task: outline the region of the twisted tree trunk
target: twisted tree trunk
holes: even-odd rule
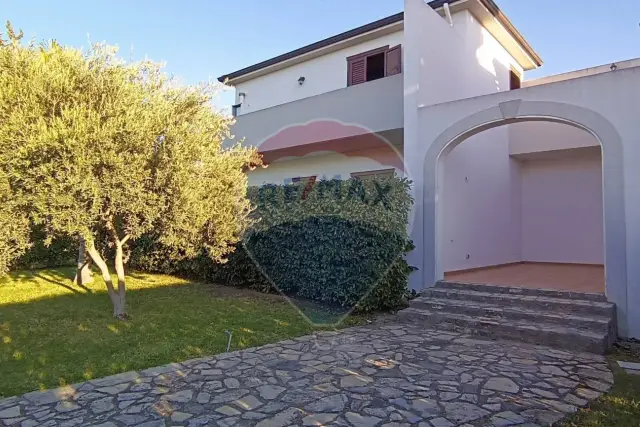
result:
[[[79,286],[83,286],[84,284],[88,284],[93,282],[93,274],[91,270],[91,259],[88,255],[84,238],[81,237],[79,241],[78,255],[77,260],[77,267],[76,274],[73,281],[75,283]]]
[[[100,254],[97,250],[93,241],[88,242],[87,246],[87,250],[92,260],[100,270],[108,291],[109,296],[113,305],[113,316],[118,319],[123,320],[129,317],[126,311],[125,294],[124,269],[122,263],[122,246],[128,238],[126,238],[122,241],[118,242],[116,258],[116,268],[118,276],[118,291],[114,287],[112,278],[107,265]],[[118,259],[120,259],[120,265],[118,265]]]

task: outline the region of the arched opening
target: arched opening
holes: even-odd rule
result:
[[[421,193],[422,198],[420,217],[422,226],[418,240],[422,258],[420,279],[427,288],[444,278],[443,251],[441,247],[443,208],[440,192],[444,177],[444,169],[438,167],[440,158],[468,139],[487,130],[521,122],[551,122],[576,127],[592,135],[600,143],[602,160],[602,195],[603,199],[605,292],[607,300],[616,304],[619,334],[625,337],[628,331],[627,282],[627,254],[623,157],[622,139],[614,126],[605,118],[592,110],[576,105],[557,102],[515,99],[492,105],[489,101],[486,108],[469,115],[457,114],[456,110],[448,110],[445,116],[440,115],[440,125],[445,124],[444,131],[429,132],[429,121],[425,122],[425,136],[428,140],[428,148],[425,155]]]
[[[494,123],[494,127],[474,133],[447,146],[438,157],[438,174],[437,189],[438,213],[437,217],[439,268],[445,280],[460,282],[605,294],[602,168],[602,152],[600,142],[593,134],[581,127],[558,120],[519,119]]]

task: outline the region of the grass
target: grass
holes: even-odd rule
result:
[[[610,392],[602,396],[597,400],[591,403],[589,407],[578,412],[562,422],[559,427],[638,427],[640,423],[640,376],[628,374],[615,363],[619,360],[635,362],[640,362],[640,356],[617,350],[608,356],[614,376],[614,384]]]
[[[0,397],[7,397],[38,389],[51,388],[131,370],[136,370],[225,351],[227,343],[226,329],[233,332],[232,350],[260,345],[310,333],[313,329],[296,310],[280,297],[193,282],[168,275],[132,274],[127,278],[127,304],[131,319],[125,322],[111,318],[111,306],[103,281],[96,274],[94,283],[81,288],[71,283],[74,271],[70,268],[26,271],[17,272],[0,280]],[[358,323],[357,319],[348,319],[347,323]]]

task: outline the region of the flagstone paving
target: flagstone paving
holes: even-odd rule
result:
[[[326,332],[256,348],[118,375],[50,391],[29,393],[0,401],[0,423],[4,426],[94,426],[107,427],[126,426],[149,427],[172,426],[247,426],[270,427],[299,426],[367,426],[394,427],[416,425],[420,427],[483,426],[546,426],[583,406],[610,388],[613,377],[603,356],[563,351],[511,342],[483,341],[464,335],[398,324],[374,324],[335,332]]]

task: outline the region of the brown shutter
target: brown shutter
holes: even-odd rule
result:
[[[358,84],[366,82],[366,57],[360,57],[348,61],[348,80],[347,85],[349,86]]]
[[[386,75],[388,76],[397,74],[401,73],[402,63],[401,45],[397,45],[389,49],[386,53]]]

